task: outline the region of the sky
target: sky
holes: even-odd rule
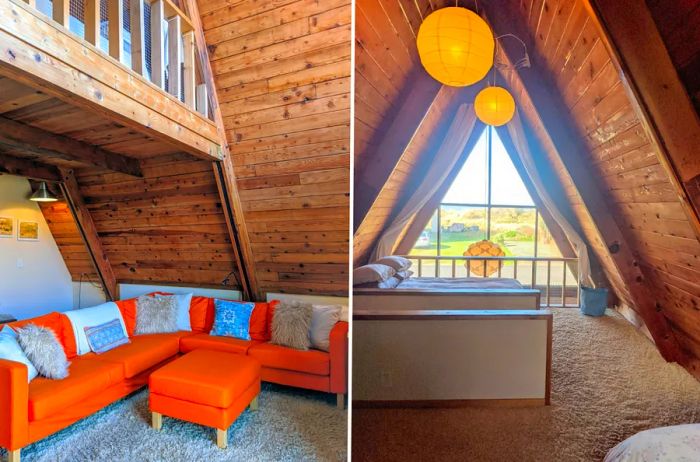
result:
[[[486,203],[488,195],[487,166],[487,130],[484,131],[467,161],[443,199],[443,203]],[[493,135],[492,148],[492,205],[534,205],[524,184],[508,155],[496,131],[492,130]]]

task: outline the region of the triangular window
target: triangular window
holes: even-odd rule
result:
[[[410,255],[449,256],[461,256],[472,243],[485,239],[498,243],[504,250],[507,256],[520,257],[561,257],[561,253],[546,226],[523,180],[495,129],[487,126],[429,222],[411,251]]]

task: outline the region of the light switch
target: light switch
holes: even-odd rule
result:
[[[22,268],[24,267],[24,262],[22,258],[18,258],[16,264],[17,268],[21,269]]]

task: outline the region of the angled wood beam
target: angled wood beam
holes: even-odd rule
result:
[[[644,0],[609,1],[593,0],[582,0],[585,6],[616,68],[634,109],[656,151],[660,163],[666,172],[694,229],[696,236],[700,239],[700,119],[685,88],[678,75],[673,62]],[[640,46],[639,35],[643,30],[643,46]]]
[[[547,84],[548,80],[534,67],[504,73],[519,108],[525,115],[550,158],[559,164],[561,174],[569,177],[578,200],[583,204],[599,240],[605,243],[616,273],[624,283],[636,311],[644,320],[661,354],[667,361],[686,362],[686,357],[672,331],[660,303],[649,288],[647,283],[625,235],[617,223],[608,203],[586,161],[588,155],[575,130],[560,96],[553,94]],[[486,12],[495,31],[508,31],[529,40],[529,33],[519,19],[501,10],[492,12],[493,7],[486,5]],[[504,47],[499,47],[499,60],[511,66],[518,58]]]
[[[216,125],[189,108],[176,98],[162,91],[135,72],[108,56],[86,41],[67,31],[47,17],[18,0],[0,1],[0,74],[42,91],[75,106],[91,111],[197,157],[208,160],[221,160],[220,138]]]
[[[404,102],[397,108],[392,119],[388,119],[386,124],[378,130],[377,135],[379,139],[370,144],[378,146],[373,151],[367,163],[355,172],[354,187],[354,231],[358,230],[379,193],[396,166],[422,122],[430,107],[438,95],[441,85],[420,68],[413,75],[407,79],[409,92],[398,99]]]
[[[6,173],[11,175],[22,176],[31,179],[50,182],[60,182],[62,179],[61,175],[57,168],[32,161],[3,154],[0,154],[0,173]]]
[[[72,170],[61,170],[62,181],[60,187],[75,221],[103,287],[106,296],[110,301],[119,300],[118,287],[117,282],[111,265],[102,246],[96,227],[81,195],[78,183],[74,175]]]
[[[199,61],[202,80],[206,86],[209,106],[215,122],[222,153],[221,162],[213,162],[214,171],[220,171],[221,175],[216,175],[218,188],[223,207],[227,210],[227,225],[232,246],[237,257],[237,264],[242,278],[246,283],[252,300],[265,300],[265,294],[260,291],[256,275],[256,265],[253,257],[251,245],[243,210],[238,191],[238,186],[232,158],[226,136],[224,123],[219,104],[212,70],[198,6],[196,0],[183,0],[182,4],[185,14],[189,18],[190,26],[194,32],[194,41],[196,56]]]
[[[6,146],[44,156],[83,163],[87,165],[99,167],[137,177],[143,177],[139,161],[116,153],[110,152],[100,148],[68,137],[53,133],[0,116],[0,145]]]

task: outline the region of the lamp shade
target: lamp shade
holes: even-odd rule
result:
[[[422,65],[433,78],[446,85],[459,87],[473,84],[484,78],[493,65],[495,41],[493,34],[488,24],[475,13],[465,8],[457,7],[449,7],[435,11],[426,17],[420,26],[417,38],[417,46]]]
[[[485,88],[478,93],[475,99],[474,108],[477,116],[483,123],[494,126],[500,126],[509,122],[515,114],[515,101],[509,92],[504,88],[496,86],[491,86]]]
[[[47,188],[46,182],[41,182],[37,190],[31,195],[30,200],[37,202],[54,202],[58,200]]]

